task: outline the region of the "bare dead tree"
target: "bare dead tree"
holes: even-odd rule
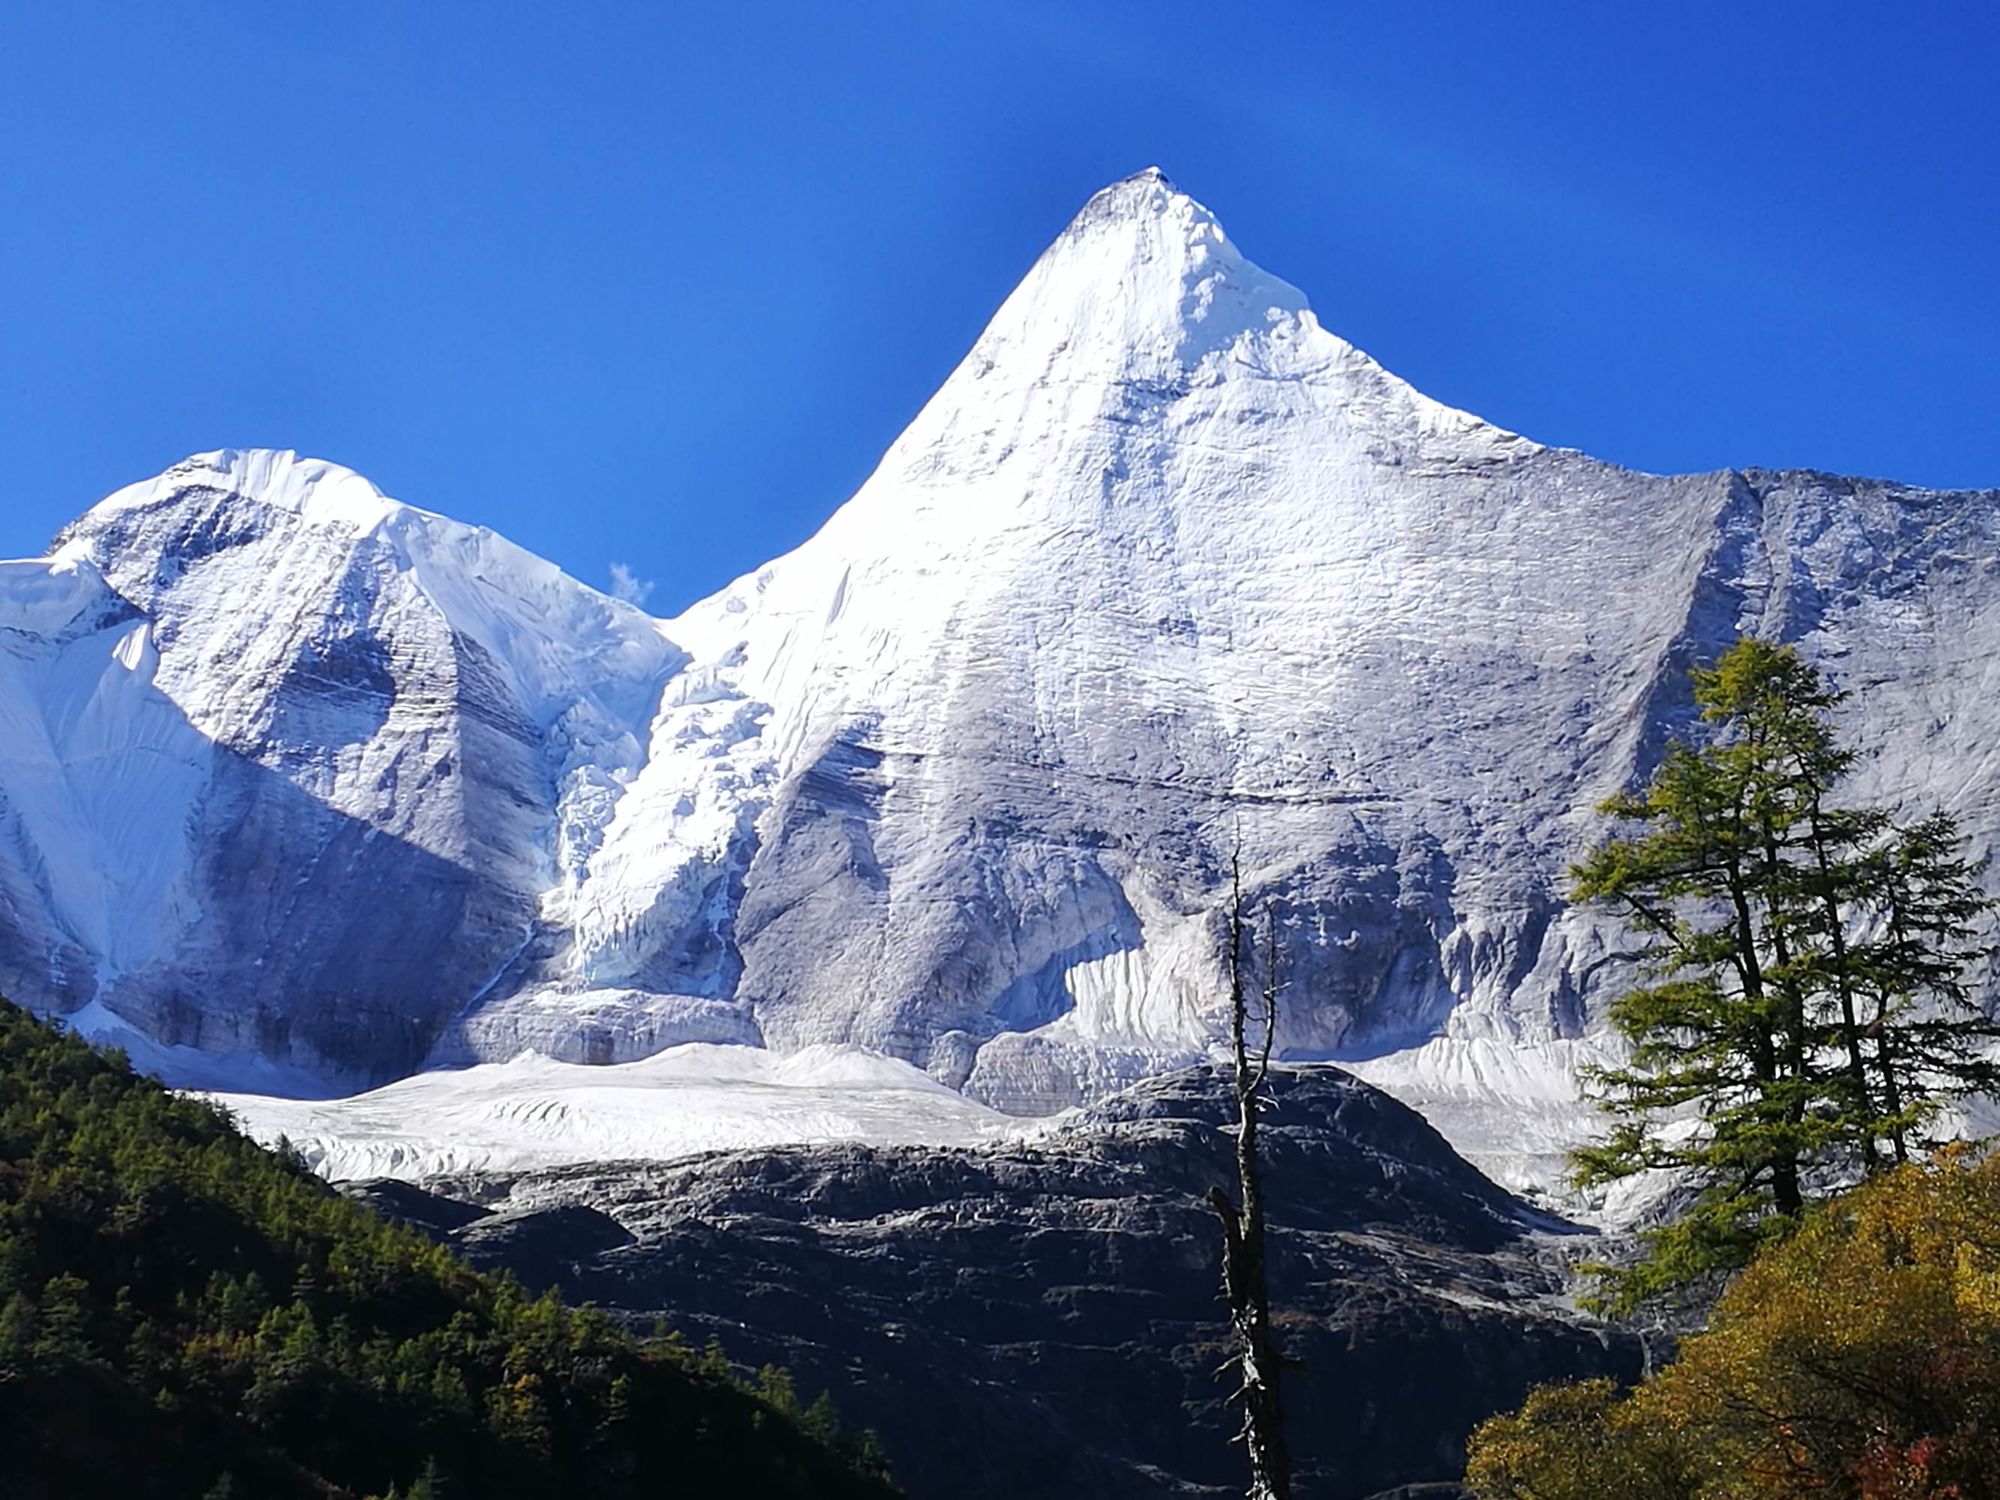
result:
[[[1243,1405],[1244,1423],[1240,1436],[1250,1459],[1251,1476],[1247,1500],[1289,1500],[1290,1466],[1284,1437],[1279,1395],[1281,1360],[1272,1338],[1265,1253],[1266,1222],[1257,1145],[1258,1113],[1274,1044],[1278,987],[1275,918],[1266,906],[1266,960],[1259,1014],[1254,1014],[1244,981],[1245,932],[1239,850],[1232,850],[1229,925],[1229,962],[1233,1088],[1238,1116],[1236,1159],[1240,1207],[1221,1186],[1211,1187],[1207,1198],[1221,1220],[1223,1235],[1223,1281],[1235,1351],[1220,1373],[1236,1368],[1240,1378],[1235,1398]],[[1261,1024],[1261,1033],[1252,1041],[1253,1024]]]

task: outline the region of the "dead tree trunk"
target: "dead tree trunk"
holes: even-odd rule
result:
[[[1207,1198],[1221,1221],[1223,1233],[1223,1281],[1235,1351],[1224,1370],[1234,1367],[1241,1376],[1236,1396],[1245,1411],[1241,1434],[1252,1468],[1247,1500],[1289,1500],[1290,1474],[1279,1399],[1280,1359],[1272,1339],[1265,1256],[1265,1216],[1257,1144],[1258,1108],[1274,1042],[1277,989],[1275,925],[1267,908],[1266,968],[1262,990],[1261,1034],[1251,1042],[1251,1004],[1244,985],[1243,945],[1245,938],[1240,877],[1240,855],[1232,853],[1229,959],[1233,1088],[1238,1117],[1236,1160],[1240,1207],[1221,1186],[1212,1187]]]

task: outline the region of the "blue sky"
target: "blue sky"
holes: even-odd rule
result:
[[[649,607],[667,613],[802,539],[855,488],[1040,250],[1093,189],[1153,162],[1213,209],[1248,256],[1306,290],[1324,322],[1433,395],[1541,439],[1655,471],[1793,464],[1943,485],[2000,485],[2000,20],[1979,4],[1262,4],[1008,0],[1004,3],[346,4],[12,5],[0,24],[0,434],[12,461],[0,500],[0,555],[30,554],[99,495],[201,448],[284,445],[353,465],[398,497],[496,528],[602,587],[615,561],[654,585]]]

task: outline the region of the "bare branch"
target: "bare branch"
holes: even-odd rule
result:
[[[1224,1368],[1238,1370],[1240,1381],[1231,1399],[1242,1402],[1245,1420],[1240,1437],[1250,1458],[1250,1500],[1289,1500],[1289,1471],[1277,1382],[1285,1363],[1272,1335],[1265,1256],[1265,1222],[1257,1144],[1258,1111],[1275,1044],[1278,983],[1275,913],[1268,903],[1265,912],[1265,974],[1260,996],[1263,1031],[1257,1042],[1253,1067],[1248,1029],[1251,1005],[1246,993],[1240,831],[1231,852],[1228,924],[1228,970],[1232,1059],[1232,1092],[1238,1107],[1235,1151],[1239,1194],[1235,1202],[1219,1187],[1212,1187],[1206,1197],[1223,1224],[1222,1280],[1237,1354]]]

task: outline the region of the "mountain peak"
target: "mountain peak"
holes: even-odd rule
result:
[[[1157,165],[1149,167],[1109,184],[1091,197],[1089,205],[1103,204],[1107,208],[1125,212],[1155,212],[1173,199],[1186,197]]]
[[[1155,165],[1104,187],[1087,200],[1053,250],[1072,238],[1120,228],[1164,231],[1168,237],[1176,233],[1190,245],[1220,247],[1233,262],[1242,262],[1212,213],[1205,206],[1180,189]]]
[[[390,498],[365,477],[344,466],[281,449],[222,449],[188,456],[156,476],[122,488],[94,506],[58,539],[58,556],[86,553],[91,537],[126,518],[173,503],[190,494],[234,496],[297,518],[311,526],[332,528],[359,538],[376,531],[393,519],[416,510]]]
[[[971,357],[975,371],[1007,364],[1025,379],[1165,378],[1169,366],[1189,368],[1242,337],[1311,318],[1303,293],[1245,260],[1206,207],[1176,187],[1158,167],[1149,167],[1092,195],[1000,310]]]

